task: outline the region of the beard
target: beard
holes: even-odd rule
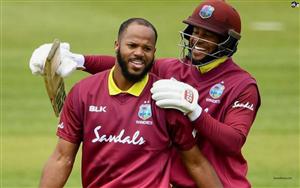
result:
[[[128,68],[127,68],[125,59],[123,58],[119,48],[117,51],[117,61],[121,69],[123,75],[128,81],[133,82],[138,82],[142,80],[151,69],[153,65],[154,60],[154,56],[150,61],[150,62],[144,69],[140,74],[133,74],[128,71]]]

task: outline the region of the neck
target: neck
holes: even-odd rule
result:
[[[117,64],[116,63],[115,68],[113,72],[113,79],[118,88],[123,91],[126,91],[134,85],[134,82],[132,82],[126,79],[122,73],[121,67]]]

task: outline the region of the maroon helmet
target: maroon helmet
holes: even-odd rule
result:
[[[183,39],[189,40],[192,35],[193,31],[193,27],[198,27],[203,28],[216,34],[220,36],[221,43],[217,44],[217,48],[213,53],[209,54],[201,60],[197,62],[193,61],[192,63],[196,65],[204,65],[209,63],[216,59],[220,58],[224,56],[230,57],[236,52],[239,39],[242,37],[240,36],[241,30],[241,22],[240,17],[237,11],[233,7],[222,0],[206,0],[196,7],[191,16],[190,16],[185,20],[183,20],[183,23],[188,24],[187,28],[181,33],[182,41],[182,44],[178,45],[184,48],[182,54],[185,54],[184,51],[186,48],[190,52],[194,47],[190,46],[183,41]],[[199,42],[204,39],[198,38]]]
[[[191,34],[192,30],[192,26],[200,27],[226,37],[228,34],[229,30],[232,30],[239,34],[241,33],[241,22],[240,17],[237,11],[231,6],[224,1],[220,0],[206,0],[201,3],[187,19],[182,22],[189,25],[186,29],[184,33]]]

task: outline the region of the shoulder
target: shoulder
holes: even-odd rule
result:
[[[186,62],[183,62],[185,61],[178,58],[159,58],[161,59],[157,59],[155,62],[155,65],[158,66],[164,66],[169,67],[186,65]]]
[[[260,96],[258,87],[256,79],[248,72],[235,63],[230,59],[228,60],[231,61],[228,69],[226,75],[222,75],[227,77],[227,81],[229,81],[232,88],[231,87],[232,93],[233,98],[249,96],[247,97],[251,96],[250,95],[260,101]]]
[[[227,60],[229,65],[228,73],[232,73],[231,75],[239,82],[244,84],[255,84],[256,86],[256,79],[247,71],[243,68],[241,67],[237,64],[230,58]]]
[[[106,79],[108,77],[109,73],[110,70],[105,70],[107,71],[103,71],[93,75],[91,75],[83,79],[76,83],[77,85],[86,86],[92,86],[96,83],[102,82],[101,81]]]
[[[154,64],[151,72],[152,72],[160,77],[165,78],[169,78],[175,75],[173,74],[176,73],[176,75],[179,75],[187,71],[190,67],[190,66],[182,62],[180,59],[176,58],[160,58],[162,59],[157,59]]]
[[[149,83],[151,83],[151,84],[158,80],[162,79],[157,75],[151,72],[149,74]]]
[[[99,90],[100,87],[104,87],[107,86],[107,81],[109,73],[110,70],[105,70],[107,71],[100,72],[96,74],[92,75],[89,76],[83,79],[78,82],[73,86],[72,90],[74,90],[82,94],[94,91]]]
[[[170,63],[175,62],[181,61],[177,58],[160,58],[158,59],[154,62],[159,63],[163,63],[172,62]]]
[[[161,58],[156,60],[155,60],[154,64],[154,68],[160,68],[164,67],[167,68],[171,66],[171,67],[178,64],[181,64],[181,60],[177,58]]]

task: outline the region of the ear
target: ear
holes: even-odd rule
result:
[[[120,45],[118,41],[116,40],[114,44],[114,48],[116,52],[118,50]]]

